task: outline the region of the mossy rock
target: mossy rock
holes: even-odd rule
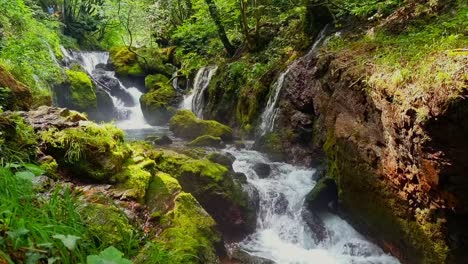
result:
[[[71,103],[73,108],[80,111],[89,111],[97,109],[97,101],[96,90],[90,78],[86,73],[78,71],[67,70],[66,72],[68,79],[70,83]]]
[[[310,193],[306,197],[305,204],[310,211],[316,212],[326,210],[328,210],[330,203],[333,205],[337,205],[338,199],[338,193],[337,186],[334,180],[330,178],[321,178],[316,184]]]
[[[192,147],[206,147],[219,148],[223,148],[226,146],[220,137],[215,137],[208,135],[204,135],[199,137],[198,137],[189,143],[188,145]]]
[[[40,135],[44,153],[51,156],[56,159],[61,169],[67,171],[67,174],[79,179],[103,183],[108,183],[112,182],[112,177],[123,170],[124,164],[131,155],[131,151],[127,144],[124,143],[124,135],[121,130],[112,125],[98,125],[91,122],[87,122],[78,127],[73,127],[61,130],[54,128],[44,131]]]
[[[271,132],[273,133],[268,133],[261,137],[255,143],[254,148],[259,151],[266,153],[271,160],[276,161],[284,161],[286,158],[286,151],[283,146],[283,141],[280,135],[277,133]]]
[[[114,205],[94,203],[87,203],[77,210],[86,224],[88,234],[92,234],[93,238],[85,238],[91,241],[98,241],[99,245],[104,248],[108,246],[116,246],[120,244],[124,244],[133,239],[134,241],[136,232],[123,212]]]
[[[177,194],[181,192],[182,188],[177,180],[168,174],[163,172],[159,172],[154,176],[153,176],[149,185],[145,198],[146,202],[145,203],[149,209],[152,214],[159,213],[165,213],[174,206],[174,200]]]
[[[156,74],[154,75],[149,75],[145,77],[145,87],[149,90],[156,90],[160,88],[161,88],[160,83],[163,84],[168,84],[169,82],[169,78],[164,75],[160,74]]]
[[[0,147],[2,152],[1,155],[5,162],[14,160],[20,162],[24,162],[24,160],[34,160],[36,156],[38,148],[38,138],[32,126],[25,122],[23,118],[16,114],[2,113],[4,114],[0,114]]]
[[[159,240],[161,245],[171,256],[173,263],[219,263],[215,248],[221,241],[220,234],[215,230],[216,224],[212,217],[205,211],[191,194],[183,192],[176,196],[174,209],[164,216],[164,222],[167,227],[161,234]]]
[[[232,166],[236,159],[232,154],[228,153],[224,153],[212,152],[214,153],[210,153],[206,158],[211,161],[222,165],[232,170]]]
[[[138,55],[134,52],[130,51],[127,47],[117,47],[110,50],[110,60],[114,67],[117,74],[124,76],[133,76],[140,77],[144,76],[144,72],[138,60]]]
[[[31,92],[29,88],[24,84],[15,79],[15,77],[0,64],[0,87],[8,89],[8,93],[12,96],[7,97],[8,101],[6,102],[4,110],[29,110],[33,102],[33,97]]]
[[[195,114],[190,111],[186,110],[181,110],[169,121],[170,129],[175,135],[175,136],[190,140],[196,139],[198,137],[206,135],[214,137],[218,137],[227,142],[232,140],[233,136],[232,129],[218,122],[211,120],[203,120],[196,117]]]
[[[236,240],[241,238],[250,232],[255,228],[256,217],[254,208],[250,208],[248,195],[243,191],[242,187],[238,182],[234,180],[234,174],[226,167],[206,159],[194,159],[182,154],[171,151],[162,151],[154,156],[156,164],[158,170],[165,172],[173,176],[178,180],[184,191],[191,193],[216,220],[219,225],[219,229],[230,239]]]
[[[143,113],[148,123],[152,125],[165,125],[176,112],[177,107],[182,99],[181,95],[171,86],[166,83],[157,83],[161,87],[158,89],[154,89],[141,97],[140,101]]]

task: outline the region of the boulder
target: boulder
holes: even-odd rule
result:
[[[257,264],[274,264],[277,262],[260,257],[254,256],[245,251],[241,249],[238,248],[233,251],[231,255],[231,259],[239,262],[233,262],[236,263]]]
[[[143,95],[140,99],[141,107],[146,120],[152,125],[165,125],[171,118],[175,114],[177,107],[180,103],[183,97],[171,86],[167,84],[159,83],[159,89],[154,89],[147,93]]]
[[[303,208],[301,212],[301,214],[302,218],[307,225],[309,227],[313,234],[314,239],[317,244],[323,241],[327,238],[327,229],[326,231],[325,225],[322,219],[316,214],[312,212],[305,208]]]
[[[172,139],[167,136],[168,135],[163,135],[163,136],[155,138],[152,142],[156,145],[158,146],[162,146],[171,145],[173,143]]]
[[[263,163],[258,163],[253,166],[253,169],[260,178],[267,178],[271,173],[271,168],[269,164]]]
[[[118,75],[127,76],[135,76],[140,77],[144,76],[144,72],[139,62],[137,53],[131,51],[126,47],[117,47],[110,50],[110,61],[115,71]]]
[[[70,107],[75,110],[87,112],[88,111],[95,111],[97,107],[97,101],[96,90],[89,76],[84,72],[69,70],[65,71],[70,84],[70,95],[71,103]]]
[[[30,90],[27,86],[15,79],[13,75],[9,72],[2,66],[0,64],[0,87],[8,90],[11,95],[7,101],[5,101],[4,110],[28,110],[31,106],[33,102],[32,94]]]
[[[223,148],[226,146],[225,145],[221,138],[208,135],[205,135],[198,137],[189,143],[188,146],[195,147],[206,147],[219,148]]]
[[[210,120],[209,121],[200,119],[195,116],[195,114],[190,111],[186,110],[182,110],[177,112],[175,116],[171,119],[169,123],[171,131],[177,136],[185,139],[192,140],[200,136],[207,135],[215,137],[220,137],[223,141],[228,142],[232,140],[233,136],[232,129],[218,122]]]
[[[149,75],[145,77],[145,85],[146,89],[151,90],[156,90],[160,88],[161,88],[160,83],[165,84],[169,84],[169,78],[168,78],[164,75],[160,74],[157,74],[153,75]]]
[[[221,153],[216,152],[209,154],[207,157],[207,159],[215,163],[216,163],[223,165],[233,171],[232,166],[236,158],[231,154],[229,153]]]
[[[103,90],[99,88],[96,89],[97,107],[97,111],[94,113],[90,113],[90,115],[93,120],[100,121],[108,122],[112,120],[114,116],[114,105],[112,99],[108,93]]]
[[[317,212],[326,210],[335,209],[334,206],[338,205],[338,191],[336,183],[333,179],[329,178],[323,178],[318,181],[310,193],[306,197],[306,201],[305,203],[308,209],[314,212]]]
[[[288,205],[289,207],[289,202],[286,197],[283,193],[279,193],[275,199],[274,204],[274,212],[277,214],[282,215],[287,213]]]

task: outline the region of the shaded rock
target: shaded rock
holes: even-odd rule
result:
[[[58,108],[45,106],[42,106],[33,111],[25,112],[18,113],[36,130],[45,130],[53,128],[62,129],[79,126],[81,121],[88,121],[88,119],[83,115],[75,111],[62,108]]]
[[[186,110],[181,110],[171,119],[169,124],[172,132],[177,136],[185,139],[192,140],[200,136],[207,135],[215,137],[220,137],[223,141],[227,142],[231,141],[233,136],[232,129],[218,122],[210,120],[202,120],[196,117],[195,114],[190,111]]]
[[[172,139],[167,136],[168,135],[163,135],[163,136],[155,138],[152,142],[156,145],[158,146],[162,146],[171,145],[173,143]]]
[[[103,89],[98,88],[97,90],[96,88],[97,106],[97,111],[94,113],[90,113],[91,118],[97,121],[103,121],[108,122],[112,120],[114,115],[114,107],[112,99],[109,94],[102,90]]]
[[[12,95],[6,103],[5,101],[5,108],[3,109],[10,110],[27,110],[31,107],[33,98],[30,89],[24,84],[15,79],[13,75],[9,72],[2,66],[0,64],[0,87],[4,88],[8,88]]]
[[[240,150],[246,148],[246,146],[244,142],[242,141],[235,141],[234,143],[234,147],[238,150]]]
[[[284,161],[286,156],[285,155],[286,151],[283,145],[283,142],[281,137],[276,133],[268,133],[258,139],[257,140],[254,145],[253,148],[268,155],[269,158],[274,161]]]
[[[235,173],[234,173],[233,177],[242,184],[247,184],[248,180],[247,182],[247,176],[243,173],[237,172]]]
[[[317,212],[325,210],[334,209],[333,207],[338,204],[338,191],[337,186],[334,180],[329,178],[323,178],[318,181],[310,193],[306,197],[305,203],[308,209],[312,211]],[[331,204],[332,208],[329,208]]]
[[[281,215],[286,213],[289,205],[289,202],[286,197],[283,193],[279,193],[275,199],[274,205],[274,209],[275,213]]]
[[[199,137],[198,137],[189,143],[188,146],[197,147],[206,147],[219,148],[223,148],[226,146],[220,137],[215,137],[208,135],[204,135]]]
[[[267,178],[271,173],[271,168],[269,164],[263,163],[258,163],[253,166],[253,169],[260,178]]]
[[[70,107],[75,110],[86,112],[92,112],[96,110],[97,106],[97,102],[96,89],[93,84],[89,76],[84,72],[68,70],[66,72],[67,77],[70,84]]]
[[[350,256],[369,257],[376,254],[373,251],[373,247],[366,243],[354,242],[349,242],[343,245],[343,254],[350,255]]]
[[[301,212],[301,215],[304,221],[313,233],[315,242],[319,243],[323,241],[327,238],[327,231],[325,227],[325,225],[321,218],[304,207]]]
[[[141,107],[146,120],[149,124],[154,125],[165,125],[177,111],[177,108],[180,103],[183,97],[171,86],[166,83],[158,83],[161,87],[158,89],[154,89],[143,95],[140,99]]]

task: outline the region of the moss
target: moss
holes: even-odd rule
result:
[[[67,70],[66,73],[68,77],[70,84],[71,97],[72,105],[78,110],[83,111],[91,109],[95,109],[97,106],[97,98],[95,88],[90,78],[86,73],[77,71]]]
[[[161,88],[161,84],[167,84],[169,83],[169,79],[165,76],[161,74],[156,74],[154,75],[150,75],[146,76],[145,81],[145,87],[149,90],[156,90],[160,88]]]
[[[220,137],[223,141],[228,141],[232,140],[232,129],[218,122],[211,120],[202,120],[196,117],[191,111],[185,110],[181,110],[171,119],[169,124],[171,130],[176,136],[192,140],[200,136],[207,135],[214,137]]]
[[[25,122],[23,118],[15,114],[4,114],[0,116],[0,146],[1,156],[0,160],[9,162],[12,161],[25,161],[34,159],[38,149],[38,138],[33,128]]]
[[[123,76],[143,76],[144,74],[143,70],[138,60],[137,54],[131,51],[126,47],[118,47],[110,50],[110,59],[115,68],[116,73]]]
[[[198,137],[189,143],[188,146],[197,147],[207,147],[222,148],[224,147],[224,143],[220,137],[216,137],[208,135],[205,135]]]
[[[163,231],[160,237],[161,241],[160,245],[171,254],[173,263],[216,263],[219,261],[216,255],[215,249],[215,245],[221,241],[220,235],[215,230],[216,223],[206,211],[202,208],[191,194],[182,192],[176,197],[174,210],[165,215],[164,220],[169,227]]]
[[[270,132],[265,135],[259,139],[256,143],[255,148],[265,153],[273,160],[277,161],[281,161],[285,159],[285,154],[286,152],[283,146],[283,141],[280,134],[274,132]]]
[[[124,244],[131,240],[136,236],[136,232],[130,224],[124,213],[115,206],[93,203],[89,203],[78,209],[78,211],[86,224],[88,232],[87,233],[92,235],[92,238],[86,238],[90,241],[96,241],[103,248],[110,246],[117,246],[120,244]]]
[[[58,164],[56,160],[52,157],[50,156],[46,156],[40,160],[40,168],[44,171],[47,176],[53,179],[58,179],[59,177],[58,168]]]
[[[153,176],[151,181],[145,198],[146,204],[150,210],[151,213],[166,213],[169,209],[173,207],[173,201],[176,196],[182,189],[178,181],[167,173],[159,172],[154,176]]]
[[[162,125],[166,124],[176,111],[176,108],[181,98],[180,96],[174,88],[166,83],[158,83],[159,89],[154,89],[144,95],[140,98],[141,106],[145,117],[148,122],[153,125]]]
[[[55,128],[42,132],[40,136],[44,146],[43,152],[50,155],[56,159],[59,165],[73,176],[98,182],[109,182],[112,176],[122,171],[124,163],[130,156],[131,152],[129,147],[123,141],[123,132],[112,125],[99,125],[89,122],[79,127],[76,127],[59,130]]]

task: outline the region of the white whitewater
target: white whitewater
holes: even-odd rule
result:
[[[316,183],[311,179],[315,170],[296,167],[288,164],[271,162],[262,154],[258,152],[245,150],[240,151],[227,150],[237,158],[233,166],[235,171],[245,173],[249,184],[257,189],[260,198],[256,232],[243,241],[238,245],[241,249],[254,256],[265,258],[281,264],[399,264],[398,260],[386,254],[378,247],[368,241],[356,231],[345,221],[334,215],[322,215],[328,238],[319,243],[315,242],[313,233],[302,218],[301,214],[305,197],[311,190]],[[272,175],[268,178],[260,179],[252,168],[258,162],[270,164],[272,168]],[[279,203],[283,206],[283,210],[278,210]]]
[[[212,65],[208,66],[202,68],[198,71],[194,80],[193,90],[187,95],[185,96],[183,101],[181,105],[181,109],[190,110],[196,114],[198,118],[203,118],[204,94],[209,85],[210,82],[217,70],[217,66]]]
[[[144,94],[135,87],[125,87],[120,80],[117,79],[114,71],[102,70],[101,75],[103,73],[111,78],[116,78],[119,82],[120,88],[127,91],[131,95],[134,105],[131,107],[126,107],[122,100],[117,97],[112,95],[108,90],[109,88],[98,83],[98,85],[102,86],[104,91],[109,94],[112,99],[115,110],[115,117],[120,120],[116,122],[116,126],[123,129],[127,130],[148,129],[153,127],[147,123],[145,119],[141,108],[140,97]],[[70,61],[78,61],[92,78],[98,65],[107,65],[109,58],[109,52],[72,52],[70,53],[62,47],[62,52],[65,58]]]
[[[327,25],[320,33],[317,38],[313,45],[307,54],[301,58],[293,62],[284,72],[280,74],[277,80],[272,87],[273,88],[269,98],[265,109],[261,116],[261,123],[259,129],[260,136],[262,136],[269,132],[273,131],[275,124],[277,118],[279,113],[278,103],[285,80],[290,72],[297,64],[301,59],[307,58],[313,55],[324,41],[326,37],[326,33],[328,29]]]

